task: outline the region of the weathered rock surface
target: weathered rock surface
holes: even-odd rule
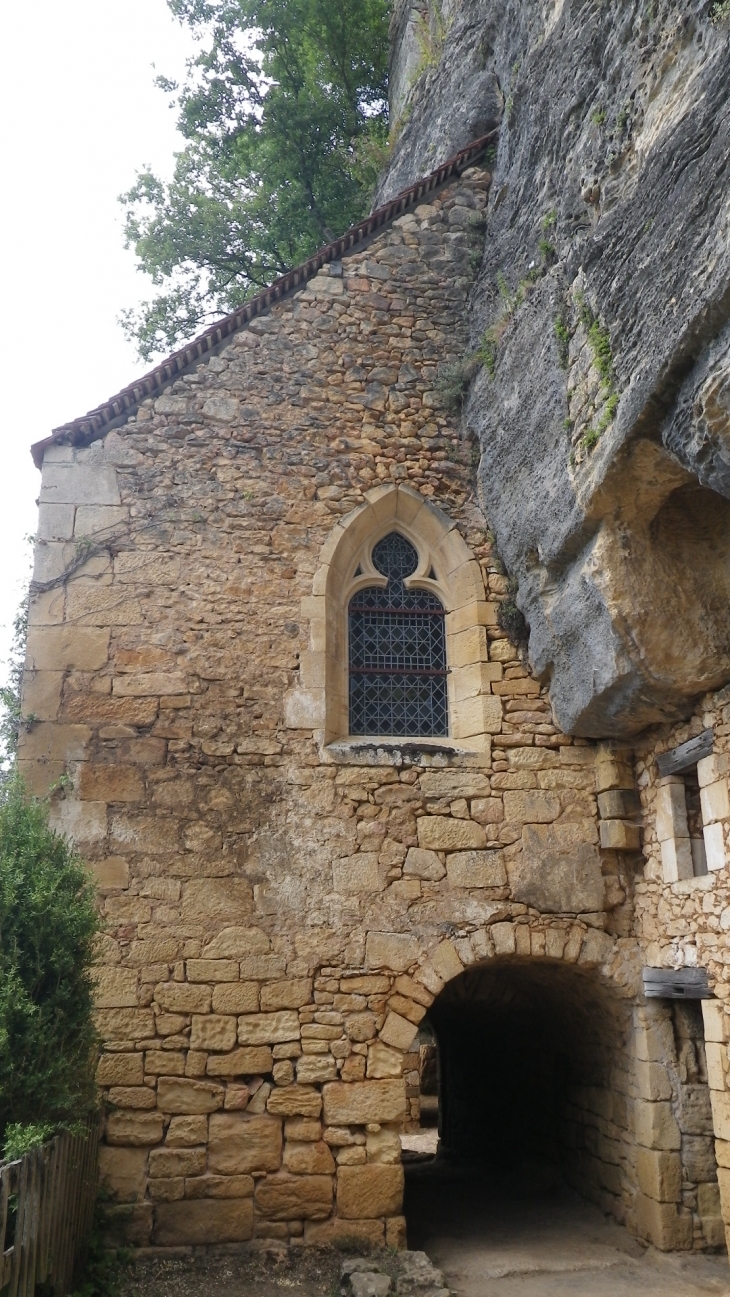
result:
[[[418,5],[404,0],[394,14],[392,86],[395,116],[405,122],[377,200],[389,197],[501,118],[482,272],[473,297],[473,344],[491,327],[491,362],[473,382],[466,413],[482,444],[480,479],[485,507],[529,626],[531,664],[550,685],[555,717],[565,730],[585,735],[628,736],[650,723],[689,714],[693,697],[730,677],[730,529],[730,287],[727,81],[728,29],[705,0],[595,4],[447,0],[426,40]]]

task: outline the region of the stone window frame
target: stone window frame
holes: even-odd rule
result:
[[[481,570],[453,520],[412,486],[389,485],[372,489],[365,495],[365,503],[337,522],[322,549],[310,596],[302,601],[301,616],[310,622],[310,646],[300,656],[299,686],[286,697],[286,724],[292,728],[313,728],[324,756],[334,760],[349,760],[357,749],[380,746],[379,738],[349,735],[349,704],[347,623],[349,602],[358,589],[375,584],[386,586],[387,580],[373,567],[370,557],[374,545],[392,530],[398,531],[415,546],[420,558],[416,571],[406,582],[434,592],[444,605],[448,680],[449,738],[409,738],[384,735],[383,743],[443,748],[488,756],[492,733],[500,732],[502,713],[501,699],[491,693],[491,681],[502,673],[497,664],[490,663],[486,627],[495,624],[494,607],[488,603]],[[354,576],[359,564],[363,575]],[[432,568],[437,580],[428,578]]]
[[[725,765],[715,752],[682,771],[659,778],[656,805],[656,834],[660,845],[663,882],[668,883],[691,880],[702,880],[724,868],[727,863],[724,839],[725,825],[730,815],[730,799],[727,780],[721,767]],[[697,873],[691,849],[687,815],[685,776],[689,769],[696,770],[700,791],[701,812],[706,860],[706,873]]]

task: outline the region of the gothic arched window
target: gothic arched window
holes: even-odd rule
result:
[[[444,609],[436,595],[425,589],[407,589],[404,580],[418,568],[418,554],[414,546],[398,532],[392,532],[374,546],[371,559],[376,570],[389,579],[385,588],[369,586],[357,592],[349,603],[349,726],[351,734],[408,737],[444,737],[448,735],[447,680]]]

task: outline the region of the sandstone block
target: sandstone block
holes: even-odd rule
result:
[[[690,1212],[680,1212],[674,1203],[658,1202],[639,1192],[635,1199],[637,1232],[639,1236],[652,1243],[661,1251],[687,1250],[693,1246],[692,1216]]]
[[[664,1202],[681,1202],[682,1168],[679,1152],[666,1152],[640,1147],[637,1150],[637,1173],[640,1190],[649,1197]]]
[[[672,1092],[670,1082],[665,1067],[659,1062],[647,1062],[638,1060],[635,1064],[639,1097],[646,1100],[654,1101],[671,1099]]]
[[[337,1215],[347,1219],[372,1218],[399,1214],[402,1208],[404,1177],[402,1165],[368,1164],[364,1166],[340,1167],[337,1176]]]
[[[154,1016],[151,1010],[145,1009],[119,1008],[115,1009],[98,1009],[94,1015],[98,1031],[103,1040],[120,1040],[124,1041],[144,1039],[154,1036]]]
[[[647,1148],[658,1150],[678,1150],[681,1146],[681,1138],[680,1131],[668,1102],[657,1102],[651,1103],[638,1099],[635,1104],[635,1130],[637,1142]]]
[[[379,1131],[368,1131],[366,1138],[366,1145],[367,1159],[369,1163],[396,1165],[401,1165],[401,1145],[398,1131],[392,1128],[382,1127]]]
[[[703,824],[708,824],[730,817],[730,798],[728,790],[728,784],[725,777],[701,788],[700,794]]]
[[[391,1047],[405,1051],[409,1049],[418,1031],[418,1026],[396,1012],[390,1011],[387,1015],[386,1020],[380,1034],[382,1041]]]
[[[222,1087],[215,1084],[174,1077],[161,1077],[158,1086],[158,1106],[162,1112],[180,1114],[194,1114],[211,1113],[222,1107],[224,1094]]]
[[[112,466],[71,462],[44,463],[40,500],[45,503],[121,505],[116,470]]]
[[[138,970],[117,965],[97,966],[94,972],[95,986],[94,999],[97,1008],[136,1007],[138,1000]]]
[[[207,1015],[193,1015],[190,1042],[190,1048],[194,1050],[230,1051],[236,1043],[237,1021],[235,1017],[215,1014]]]
[[[259,1004],[259,988],[257,982],[237,982],[231,983],[218,984],[213,987],[212,1002],[211,1006],[214,1013],[225,1014],[245,1014],[258,1012]]]
[[[108,659],[110,633],[109,629],[64,624],[59,626],[32,626],[28,634],[27,661],[31,669],[56,671],[72,668],[81,671],[95,671],[105,666]]]
[[[105,1141],[111,1145],[124,1145],[136,1147],[156,1144],[161,1141],[164,1127],[162,1112],[128,1111],[111,1111],[107,1118]]]
[[[333,861],[333,887],[335,892],[341,894],[354,894],[380,891],[384,884],[378,866],[378,852],[363,852]]]
[[[639,826],[629,821],[617,819],[607,819],[601,821],[599,825],[600,843],[601,849],[628,852],[636,852],[640,850],[641,840],[641,831]]]
[[[286,1139],[295,1142],[316,1142],[320,1140],[322,1135],[322,1126],[320,1121],[306,1118],[294,1118],[286,1120],[284,1128]]]
[[[238,1017],[238,1042],[243,1045],[253,1045],[268,1044],[299,1039],[301,1033],[300,1029],[298,1012],[290,1010],[284,1010],[277,1012],[252,1014]]]
[[[229,1199],[252,1198],[255,1184],[253,1177],[248,1175],[240,1175],[222,1176],[208,1174],[185,1181],[185,1198],[222,1198]]]
[[[507,883],[507,875],[501,851],[478,851],[457,852],[447,856],[446,867],[450,886],[465,888],[501,887]]]
[[[408,849],[403,869],[404,875],[412,876],[429,881],[438,881],[445,876],[446,869],[435,851],[412,847]]]
[[[256,1189],[255,1200],[257,1213],[269,1220],[324,1220],[330,1215],[332,1208],[332,1177],[328,1175],[289,1175],[285,1173],[278,1173],[260,1181]]]
[[[154,1091],[144,1084],[140,1086],[125,1086],[111,1087],[109,1091],[109,1102],[116,1107],[126,1109],[153,1109],[157,1106]]]
[[[159,1075],[170,1076],[183,1076],[185,1072],[185,1056],[182,1051],[158,1049],[145,1051],[145,1073],[149,1076]]]
[[[305,1245],[318,1246],[329,1246],[348,1245],[353,1241],[365,1247],[381,1248],[384,1243],[384,1228],[382,1220],[355,1220],[335,1218],[321,1222],[305,1222],[304,1237]]]
[[[139,1053],[113,1053],[102,1055],[98,1062],[96,1076],[97,1084],[101,1086],[138,1085],[143,1084],[144,1074],[143,1055]]]
[[[397,986],[395,992],[388,1000],[388,1008],[406,1018],[413,1023],[419,1024],[425,1015],[426,1010],[423,1004],[415,1001],[402,994],[397,993]],[[410,981],[411,979],[402,978],[398,981]],[[413,983],[416,987],[419,984]]]
[[[367,1079],[383,1079],[397,1077],[401,1077],[403,1070],[403,1055],[399,1049],[393,1049],[379,1040],[373,1042],[368,1049],[367,1064]]]
[[[208,1163],[210,1172],[226,1175],[248,1174],[252,1172],[274,1172],[280,1167],[282,1155],[282,1131],[281,1122],[269,1116],[231,1113],[219,1113],[211,1115],[209,1130]]]
[[[228,1077],[265,1075],[271,1072],[273,1065],[273,1057],[270,1047],[244,1047],[236,1049],[223,1056],[212,1056],[208,1058],[206,1068],[208,1075]]]
[[[168,982],[156,984],[154,992],[155,1000],[160,1007],[174,1013],[207,1013],[211,1006],[211,990],[210,986],[192,985],[186,983]]]
[[[180,695],[187,693],[187,683],[184,675],[180,673],[146,673],[138,676],[128,675],[114,676],[112,684],[112,690],[113,696],[126,697],[142,697]]]
[[[296,1068],[297,1079],[300,1084],[319,1083],[337,1079],[337,1070],[334,1057],[330,1054],[322,1055],[305,1054],[297,1061]]]
[[[463,971],[463,965],[454,945],[449,939],[441,942],[429,956],[429,965],[444,982],[448,981],[457,976]]]
[[[160,1204],[156,1207],[154,1238],[157,1246],[170,1246],[233,1243],[247,1241],[253,1237],[253,1202],[251,1198],[222,1201],[203,1199]]]
[[[206,1161],[206,1150],[202,1148],[195,1148],[179,1149],[163,1147],[154,1149],[149,1153],[149,1173],[151,1178],[160,1178],[198,1175],[204,1173]]]
[[[726,856],[724,844],[724,832],[722,823],[714,823],[705,825],[703,832],[708,872],[715,872],[725,867],[726,861]]]
[[[232,913],[246,915],[251,912],[253,905],[253,898],[251,886],[246,879],[232,876],[223,878],[206,878],[192,879],[184,883],[182,899],[182,918],[184,922],[199,922],[207,920],[228,918]]]
[[[470,820],[460,820],[445,816],[427,816],[420,817],[417,823],[419,846],[425,849],[448,851],[456,851],[474,848],[479,849],[487,847],[484,827]]]
[[[239,962],[234,960],[212,959],[204,959],[187,959],[186,964],[186,972],[188,980],[193,983],[233,983],[238,982],[239,972]]]
[[[206,1144],[208,1132],[208,1121],[206,1116],[185,1116],[172,1116],[166,1138],[166,1145],[172,1147],[192,1147]]]
[[[701,1003],[704,1025],[705,1040],[722,1043],[727,1040],[727,1032],[724,1007],[722,1001],[712,1000],[703,1000]]]
[[[31,714],[41,721],[55,721],[58,715],[61,699],[61,692],[65,673],[61,671],[33,671],[30,667],[26,667],[22,683],[22,713],[25,717]]]
[[[204,957],[212,959],[238,959],[252,955],[260,955],[268,953],[270,946],[270,940],[261,929],[256,927],[226,927],[204,947]]]
[[[501,688],[500,682],[494,682],[492,686],[493,692],[489,694],[483,694],[456,702],[453,707],[453,734],[456,739],[464,739],[474,736],[488,734],[498,734],[501,730],[503,715],[503,706],[501,698],[496,696]]]
[[[556,819],[560,812],[560,799],[555,793],[526,790],[524,791],[506,791],[504,795],[504,810],[506,820],[517,824],[550,823]]]
[[[66,799],[51,807],[49,815],[49,823],[54,830],[72,840],[79,850],[87,849],[91,847],[98,848],[107,836],[107,808],[104,802],[82,802],[71,799]]]
[[[100,1183],[120,1202],[132,1202],[144,1197],[146,1182],[147,1148],[143,1147],[111,1147],[103,1143],[99,1149],[99,1171]]]
[[[400,1121],[406,1114],[405,1084],[401,1079],[387,1080],[371,1080],[350,1083],[336,1082],[325,1085],[323,1092],[324,1102],[324,1120],[328,1126],[346,1126],[352,1124],[384,1123]]]
[[[134,767],[111,765],[97,765],[85,762],[80,765],[78,773],[78,795],[83,800],[107,802],[141,802],[144,797],[144,783],[140,772]]]
[[[312,978],[302,978],[282,981],[268,984],[261,988],[261,1011],[289,1009],[297,1009],[310,1002],[312,997]]]
[[[127,889],[129,882],[129,865],[123,857],[117,856],[107,856],[102,859],[87,862],[98,890],[102,893],[110,891]]]
[[[288,1117],[299,1116],[313,1118],[318,1118],[322,1108],[322,1096],[318,1091],[301,1084],[297,1084],[289,1086],[275,1087],[268,1098],[267,1109],[269,1113],[277,1116]]]
[[[286,969],[286,962],[284,956],[269,954],[244,956],[240,962],[240,975],[243,980],[263,980],[279,979],[284,976]]]
[[[369,931],[366,940],[366,957],[368,966],[372,968],[386,968],[399,973],[405,972],[408,967],[415,963],[418,957],[418,943],[416,938],[409,934]],[[352,984],[348,979],[347,986]],[[388,983],[384,989],[388,989]]]
[[[104,1241],[106,1246],[122,1246],[141,1247],[150,1244],[153,1221],[153,1203],[137,1202],[132,1204],[107,1204],[103,1211]]]
[[[655,809],[656,813],[655,826],[657,837],[660,843],[673,838],[680,837],[687,838],[689,834],[687,823],[686,795],[683,780],[677,776],[669,776],[660,780],[656,795]]]
[[[328,1145],[321,1140],[317,1142],[306,1142],[296,1143],[287,1141],[284,1149],[283,1164],[285,1169],[293,1174],[312,1175],[330,1175],[335,1173],[335,1162]]]
[[[574,826],[542,825],[526,825],[522,833],[522,854],[508,865],[509,880],[514,899],[546,913],[596,913],[604,907],[605,885],[597,850],[589,841],[580,841],[581,833],[574,834]]]
[[[490,792],[490,781],[486,775],[477,771],[443,770],[431,770],[420,773],[419,782],[422,794],[428,798],[446,798],[450,799],[488,797]]]
[[[86,753],[86,746],[91,736],[91,730],[87,724],[61,724],[40,722],[22,736],[21,753],[25,762],[49,762],[58,761],[64,763],[83,760]]]

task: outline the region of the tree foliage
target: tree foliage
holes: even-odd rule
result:
[[[190,27],[202,46],[181,87],[160,77],[157,83],[175,95],[180,129],[187,142],[168,185],[146,170],[122,199],[126,212],[126,241],[161,292],[137,313],[125,312],[123,325],[145,359],[186,339],[211,318],[229,311],[365,215],[387,139],[387,32],[389,0],[167,0],[175,16]]]
[[[100,926],[88,873],[63,838],[49,829],[46,804],[28,799],[17,777],[7,784],[0,800],[0,1143],[16,1149],[24,1142],[19,1126],[31,1126],[41,1140],[53,1129],[82,1118],[94,1105],[93,1065],[97,1038],[92,1020],[94,947]]]

